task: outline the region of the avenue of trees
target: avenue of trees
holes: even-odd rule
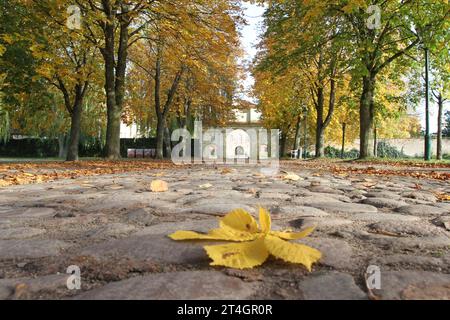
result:
[[[1,117],[9,120],[7,126],[23,134],[55,136],[69,132],[67,160],[77,160],[80,131],[105,140],[104,157],[115,160],[120,157],[120,123],[138,123],[141,132],[157,135],[157,157],[162,159],[164,144],[170,150],[167,140],[171,123],[176,121],[186,127],[193,117],[202,117],[205,122],[216,123],[226,121],[232,116],[231,109],[240,73],[237,63],[240,53],[237,27],[240,22],[240,7],[235,0],[146,0],[136,1],[114,0],[1,0],[0,49],[0,83],[2,95]],[[6,129],[1,129],[0,136],[8,136]]]
[[[343,136],[338,132],[343,124],[356,123],[346,135],[349,141],[360,138],[360,158],[367,158],[374,153],[369,141],[372,136],[376,141],[377,131],[382,131],[385,137],[398,136],[418,127],[417,120],[407,116],[412,106],[423,105],[422,98],[426,95],[422,78],[425,68],[424,51],[428,51],[431,62],[431,96],[439,106],[438,150],[438,158],[442,157],[441,145],[443,105],[450,92],[449,72],[450,8],[447,0],[406,0],[402,1],[388,0],[332,0],[328,1],[314,0],[303,1],[289,0],[262,1],[268,5],[265,15],[265,32],[253,70],[256,80],[255,92],[266,122],[272,126],[279,126],[285,136],[299,133],[299,122],[306,118],[315,122],[308,126],[314,129],[316,158],[324,156],[324,136],[337,140]],[[297,144],[299,137],[293,137]]]
[[[243,24],[241,1],[234,0],[0,0],[0,139],[4,142],[14,131],[24,135],[57,138],[67,147],[66,160],[78,160],[80,140],[85,136],[104,142],[104,156],[109,159],[120,159],[120,123],[135,124],[145,137],[156,137],[158,159],[170,154],[170,136],[172,128],[181,127],[192,130],[193,119],[201,118],[205,125],[224,125],[235,117],[233,111],[239,103],[240,80],[245,72],[238,62],[242,55],[239,37],[239,26]],[[407,116],[414,107],[423,108],[425,93],[425,51],[430,61],[430,78],[429,100],[438,106],[438,121],[437,157],[442,159],[442,135],[449,134],[449,115],[445,113],[445,104],[450,98],[450,57],[448,43],[450,39],[450,7],[447,0],[247,0],[265,6],[264,31],[257,56],[251,68],[255,81],[253,93],[265,127],[281,129],[281,150],[287,151],[289,141],[295,150],[313,136],[316,157],[324,157],[326,142],[360,141],[360,158],[370,157],[377,151],[369,142],[380,137],[411,137],[420,134],[421,126],[417,117]]]

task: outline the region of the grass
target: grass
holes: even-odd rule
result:
[[[361,159],[351,159],[329,158],[326,157],[318,159],[314,158],[309,158],[301,161],[305,161],[305,163],[310,163],[311,165],[315,163],[320,164],[337,164],[335,165],[344,164],[357,164],[370,166],[371,165],[379,165],[396,166],[407,167],[409,166],[414,167],[446,168],[450,167],[450,159],[444,159],[440,161],[434,159],[427,161],[421,158],[368,158],[363,160]],[[291,160],[286,158],[285,160]]]
[[[450,165],[450,159],[444,159],[440,161],[433,159],[429,161],[426,161],[421,158],[368,158],[363,160],[359,159],[351,159],[329,158],[325,157],[320,159],[310,158],[304,160],[313,162],[318,161],[322,161],[340,163],[353,163],[351,162],[360,163],[389,164],[395,164],[406,165],[410,164],[421,165]],[[56,162],[61,162],[66,160],[64,158],[52,157],[45,157],[41,158],[35,157],[26,157],[22,158],[16,157],[0,157],[0,163],[33,163]],[[101,161],[105,159],[98,157],[84,157],[79,159],[82,161]],[[137,160],[142,161],[150,161],[153,159],[132,159],[124,158],[120,161],[133,161]],[[289,157],[284,157],[279,160],[288,161],[292,159]]]
[[[363,160],[359,159],[351,160],[350,161],[362,162],[366,162],[393,163],[401,163],[428,164],[450,164],[450,159],[445,159],[441,160],[431,159],[430,161],[426,161],[422,158],[368,158]]]
[[[65,161],[65,159],[64,158],[52,157],[45,157],[41,158],[35,157],[31,158],[27,157],[22,158],[16,157],[0,157],[0,163],[30,163],[51,162],[58,162]],[[89,161],[102,160],[102,158],[88,157],[84,158],[80,158],[80,161]]]

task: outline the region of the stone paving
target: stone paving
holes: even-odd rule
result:
[[[230,170],[209,166],[97,176],[28,185],[0,188],[0,299],[450,299],[450,203],[439,202],[434,192],[449,193],[449,181],[419,180],[398,176],[339,175],[305,168],[289,169],[301,177],[298,181],[284,180],[281,174],[273,177],[261,175],[257,168],[242,167]],[[206,231],[216,226],[219,217],[236,208],[243,208],[254,214],[258,205],[270,209],[275,228],[301,229],[316,224],[317,230],[303,242],[322,251],[323,257],[310,274],[304,268],[272,259],[260,268],[242,271],[212,267],[202,247],[205,242],[174,242],[166,236],[177,230]],[[73,264],[81,267],[81,290],[68,290],[66,269]],[[381,289],[367,289],[366,270],[372,264],[381,269]],[[150,182],[161,178],[169,183],[169,192],[155,193],[150,191]]]

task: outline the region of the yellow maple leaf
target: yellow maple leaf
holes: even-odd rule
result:
[[[260,207],[259,214],[259,218],[261,230],[262,233],[267,234],[270,232],[271,226],[271,218],[269,213],[265,209],[261,208]]]
[[[208,255],[212,260],[211,265],[216,266],[224,266],[232,268],[241,269],[251,268],[262,265],[270,255],[288,262],[304,265],[310,272],[313,264],[321,258],[321,252],[305,245],[288,242],[284,240],[297,240],[306,237],[314,231],[314,227],[308,228],[300,232],[276,231],[271,231],[271,218],[269,212],[263,208],[259,208],[259,228],[256,221],[249,213],[242,209],[233,210],[224,217],[220,219],[219,228],[211,230],[207,234],[190,231],[178,231],[168,236],[174,240],[211,240],[240,242],[221,245],[204,246]]]

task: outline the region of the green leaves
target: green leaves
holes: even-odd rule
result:
[[[1,95],[0,97],[0,141],[2,141],[5,143],[9,140],[10,136],[10,121],[9,114],[6,110],[2,110],[1,105]]]

